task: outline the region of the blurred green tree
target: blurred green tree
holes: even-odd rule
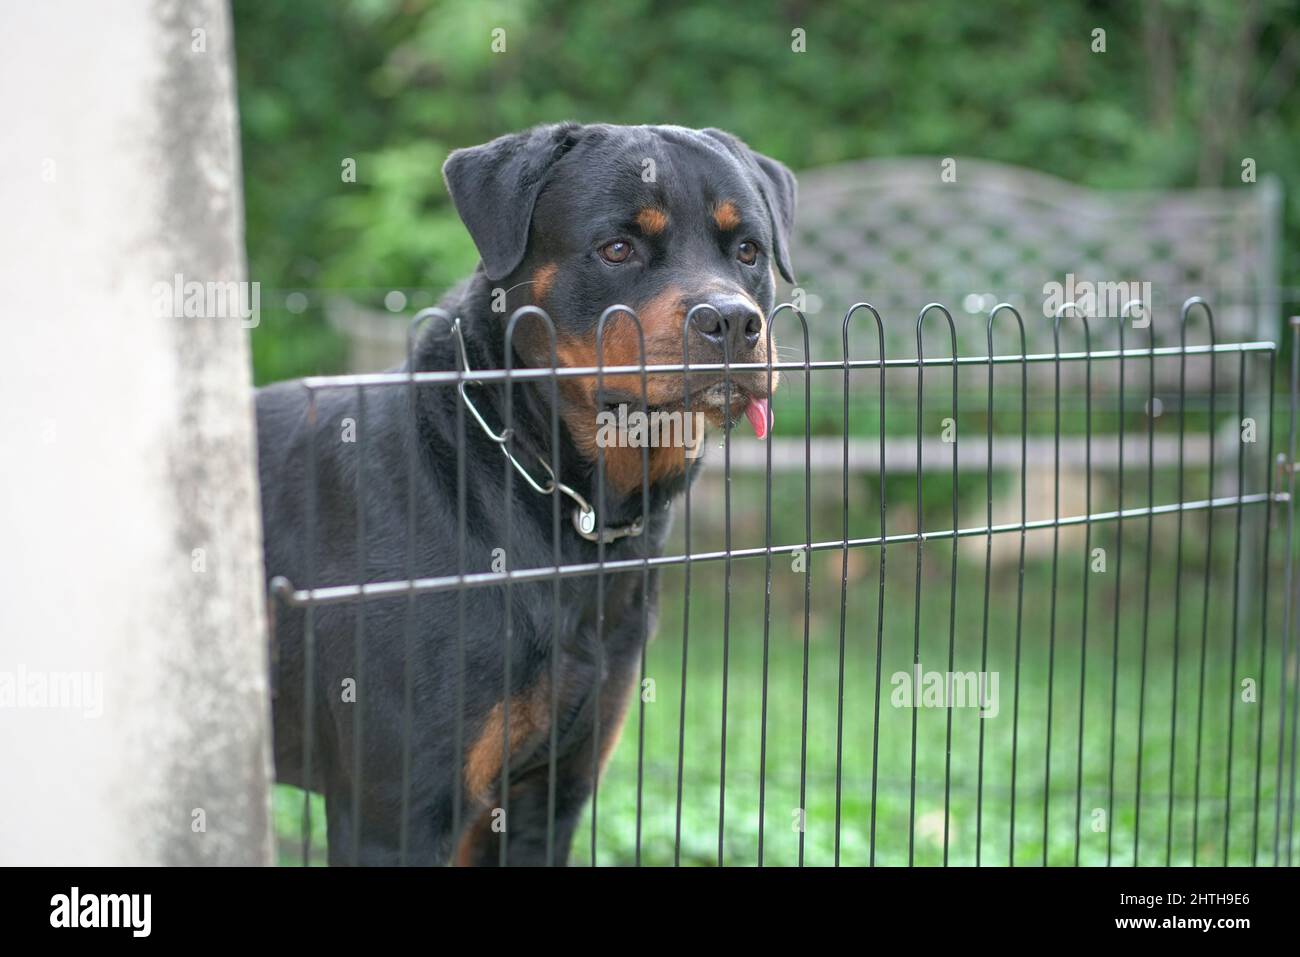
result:
[[[1300,50],[1300,18],[1295,0],[1148,0],[1144,3],[933,0],[923,4],[898,0],[736,4],[632,0],[613,5],[585,0],[355,0],[341,5],[234,0],[251,274],[270,289],[309,293],[302,314],[274,310],[253,338],[257,381],[338,369],[342,344],[322,326],[321,298],[334,291],[377,302],[390,287],[425,290],[427,303],[471,269],[477,257],[446,196],[439,169],[449,150],[534,124],[566,119],[724,127],[797,169],[860,157],[913,154],[968,155],[1021,164],[1089,185],[1112,187],[1241,186],[1241,161],[1251,157],[1260,174],[1278,174],[1287,188],[1287,250],[1300,248],[1300,106],[1293,91]],[[1293,251],[1284,261],[1284,283],[1300,286],[1300,266]],[[803,30],[805,52],[795,52],[794,30]],[[346,160],[355,162],[355,183],[343,175]]]

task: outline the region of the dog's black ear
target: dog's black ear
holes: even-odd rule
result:
[[[523,259],[535,203],[551,167],[575,142],[578,124],[565,123],[543,126],[498,138],[486,144],[452,152],[443,166],[443,175],[452,200],[479,252],[487,277],[495,282],[509,275]]]
[[[793,227],[797,193],[796,179],[790,170],[782,163],[753,150],[736,137],[722,130],[710,128],[700,131],[720,142],[752,172],[769,211],[774,239],[776,263],[786,282],[795,283],[789,248],[789,240]]]

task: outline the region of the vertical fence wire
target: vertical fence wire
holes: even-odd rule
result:
[[[1082,835],[1082,821],[1083,759],[1084,745],[1089,594],[1092,531],[1092,367],[1090,330],[1086,315],[1081,317],[1084,331],[1085,354],[1085,514],[1090,517],[1084,523],[1085,539],[1082,570],[1082,618],[1080,630],[1078,737],[1076,765],[1076,789],[1074,866],[1079,866]],[[1055,322],[1058,330],[1061,317],[1059,313]],[[1059,354],[1059,336],[1056,346]]]
[[[950,334],[952,369],[951,399],[952,405],[953,439],[952,473],[953,529],[957,529],[957,447],[958,349],[955,325],[949,311],[939,303],[929,303],[922,309],[916,321],[917,371],[916,460],[916,576],[915,580],[913,668],[916,675],[920,673],[920,636],[924,530],[923,482],[923,456],[922,452],[924,397],[924,347],[922,339],[924,319],[933,310],[939,310],[946,320]],[[912,708],[909,819],[908,864],[913,866],[915,854],[915,822],[918,723],[919,709],[915,700]],[[950,611],[949,646],[949,670],[951,674],[954,651],[955,623],[957,539],[953,533]],[[947,865],[948,849],[949,799],[951,744],[951,711],[949,709],[945,766],[944,858]]]
[[[1297,598],[1294,577],[1296,467],[1297,397],[1300,392],[1300,317],[1292,316],[1290,320],[1291,338],[1291,360],[1288,453],[1288,524],[1285,605],[1287,618],[1284,628],[1287,643],[1284,647],[1290,650],[1297,623]],[[1294,843],[1294,821],[1297,769],[1297,731],[1300,727],[1300,655],[1294,655],[1291,685],[1291,707],[1287,829],[1287,867],[1292,866]],[[1275,829],[1275,864],[1278,859],[1276,834],[1280,834],[1281,786],[1284,736],[1281,732],[1286,708],[1286,684],[1284,679],[1279,716],[1278,807]]]
[[[1048,648],[1048,662],[1044,775],[1043,780],[1043,809],[1042,864],[1047,867],[1049,854],[1051,781],[1051,746],[1052,738],[1058,579],[1059,560],[1060,496],[1061,380],[1061,356],[1059,336],[1060,317],[1066,306],[1064,304],[1057,312],[1054,327],[1054,423],[1053,446],[1054,463],[1051,579]]]
[[[1244,512],[1242,497],[1245,486],[1245,442],[1241,430],[1245,425],[1245,353],[1240,353],[1238,367],[1238,415],[1233,427],[1236,431],[1237,457],[1236,484],[1237,497],[1234,544],[1232,602],[1230,633],[1230,664],[1228,673],[1226,759],[1223,834],[1223,865],[1227,867],[1229,860],[1231,811],[1232,803],[1233,736],[1236,710],[1236,673],[1239,639],[1239,603],[1242,572],[1241,553]]]
[[[1261,774],[1263,759],[1265,695],[1267,684],[1267,655],[1271,542],[1274,484],[1273,451],[1274,445],[1276,368],[1277,352],[1273,350],[1268,353],[1269,366],[1267,448],[1264,460],[1267,497],[1264,522],[1264,541],[1261,559],[1262,573],[1260,608],[1260,641],[1256,741],[1253,793],[1251,865],[1258,865]],[[1279,752],[1283,743],[1279,740]]]
[[[414,587],[416,575],[416,519],[417,451],[420,440],[419,415],[419,394],[415,380],[415,345],[422,327],[429,318],[441,314],[436,310],[422,310],[412,319],[405,337],[407,381],[405,389],[410,445],[406,457],[406,483],[407,487],[405,568],[408,584],[403,633],[402,683],[403,687],[400,806],[398,865],[406,866],[410,845],[412,768],[413,753],[412,734],[414,719],[413,683],[412,668],[417,594]]]
[[[1126,408],[1125,403],[1125,371],[1124,344],[1125,320],[1122,316],[1118,328],[1119,350],[1118,368],[1117,491],[1117,510],[1119,514],[1115,533],[1116,553],[1114,584],[1110,729],[1108,755],[1106,828],[1106,865],[1111,867],[1114,829],[1115,762],[1119,675],[1121,607],[1123,572],[1124,449]]]
[[[800,765],[800,794],[799,801],[800,819],[798,864],[804,866],[807,810],[808,719],[812,567],[812,490],[811,467],[811,423],[812,407],[811,384],[811,352],[806,319],[800,309],[791,309],[800,322],[804,362],[804,507],[805,537],[804,542],[802,699]]]
[[[870,841],[870,862],[874,864],[879,711],[882,656],[885,549],[885,494],[884,473],[885,423],[884,326],[878,311],[868,303],[855,303],[847,312],[842,324],[842,355],[844,366],[842,401],[842,426],[843,448],[842,471],[842,536],[838,680],[836,730],[835,827],[834,863],[840,865],[843,765],[843,719],[849,555],[849,514],[850,358],[849,327],[854,314],[861,309],[869,310],[876,322],[880,367],[878,408],[879,440],[880,569],[876,640],[875,685],[875,715],[873,723]],[[771,441],[766,444],[770,464]]]
[[[1018,328],[1021,376],[1020,520],[1013,689],[1013,711],[1008,820],[1008,865],[1014,867],[1015,825],[1020,688],[1021,643],[1027,510],[1028,366],[1024,324],[1019,312],[1010,304],[1000,303],[990,311],[987,326],[987,367],[986,523],[987,527],[981,648],[981,681],[987,681],[989,617],[993,538],[993,515],[994,349],[993,328],[998,315],[1005,310],[1014,317]],[[982,720],[979,725],[976,832],[976,866],[982,864],[985,724]]]
[[[501,751],[499,791],[499,806],[505,827],[501,829],[498,841],[498,861],[501,868],[508,865],[510,824],[510,736],[513,642],[513,581],[507,577],[504,587],[504,618],[502,638],[503,656],[501,706]],[[514,434],[514,405],[513,352],[512,335],[517,314],[507,326],[504,349],[506,375],[504,383],[504,418],[502,435],[508,442]],[[513,566],[513,527],[515,510],[514,493],[514,462],[508,455],[503,463],[504,475],[504,541],[503,545],[506,567]],[[465,679],[463,671],[458,680],[463,683]]]
[[[312,822],[311,794],[314,783],[313,759],[315,690],[313,678],[315,669],[315,606],[309,603],[304,610],[303,729],[303,746],[304,750],[303,771],[302,852],[303,866],[311,866]],[[318,416],[315,390],[307,387],[307,445],[306,480],[304,494],[306,513],[304,572],[311,587],[316,587],[316,503],[317,493],[316,430]]]
[[[1182,573],[1184,546],[1186,410],[1186,324],[1187,314],[1185,310],[1180,314],[1178,411],[1179,421],[1176,483],[1177,513],[1173,598],[1172,651],[1169,764],[1167,787],[1165,867],[1172,865],[1173,835],[1177,749],[1177,727],[1180,665],[1182,602]]]
[[[836,716],[835,749],[834,867],[839,867],[841,862],[841,838],[843,783],[843,729],[847,611],[849,568],[848,530],[849,526],[849,403],[850,382],[848,334],[848,315],[842,329],[844,371],[842,397],[842,424],[841,525],[841,545]]]
[[[959,419],[958,351],[955,328],[950,313],[943,309],[949,324],[952,342],[951,418],[953,431],[951,465],[951,528],[955,530],[959,527],[958,517],[959,493],[958,473]],[[948,700],[946,710],[944,791],[943,866],[948,866],[950,849],[952,732],[954,711],[953,702]],[[951,538],[948,638],[948,676],[954,674],[955,666],[958,550],[958,538],[955,531]]]
[[[555,866],[555,826],[558,768],[560,655],[564,641],[560,614],[561,604],[561,582],[557,576],[552,578],[552,632],[548,656],[548,743],[547,764],[545,862],[548,867]],[[554,483],[562,473],[559,415],[559,384],[557,375],[550,376],[550,422],[551,474]],[[551,493],[552,560],[557,570],[564,560],[561,542],[561,506],[560,495],[557,488]],[[554,371],[559,365],[554,327],[548,320],[547,326],[550,337],[551,364]]]
[[[680,866],[686,720],[688,652],[689,643],[691,576],[691,483],[687,482],[684,492],[684,543],[682,639],[678,735],[675,825],[674,838],[674,866]],[[690,330],[693,317],[689,312],[683,322],[682,336],[683,374],[683,403],[684,415],[688,421],[691,415],[691,391],[689,385],[690,369],[689,350]],[[770,480],[768,486],[768,511],[770,515]]]
[[[605,447],[598,442],[596,452],[596,468],[595,472],[597,520],[596,627],[594,654],[595,659],[592,714],[591,759],[590,867],[598,867],[597,844],[599,812],[599,786],[601,742],[601,686],[605,676],[606,654],[605,648],[606,608],[605,548],[608,523],[606,486],[607,456]],[[604,336],[609,312],[602,316],[597,328],[596,343],[597,372],[596,377],[596,408],[604,408]]]
[[[1139,676],[1138,725],[1134,795],[1134,820],[1133,867],[1139,867],[1142,800],[1141,796],[1145,730],[1145,717],[1151,586],[1152,568],[1154,563],[1153,544],[1155,496],[1154,491],[1155,461],[1155,421],[1158,415],[1155,381],[1155,352],[1154,317],[1149,314],[1149,307],[1143,306],[1141,316],[1146,320],[1148,331],[1148,387],[1146,405],[1147,431],[1147,509],[1146,535]],[[1125,305],[1123,318],[1131,318],[1133,302]]]
[[[719,785],[717,851],[718,867],[724,867],[727,769],[727,747],[732,591],[732,476],[731,443],[732,427],[730,411],[732,402],[731,359],[730,337],[723,322],[724,398],[724,466],[723,483],[724,505],[724,548],[726,555],[724,562],[722,651],[722,680],[720,710]]]
[[[765,443],[764,460],[765,493],[764,516],[764,594],[761,679],[759,778],[757,837],[757,867],[764,867],[768,720],[771,614],[772,556],[772,442],[769,434],[769,441]],[[775,317],[774,312],[765,323],[765,363],[766,391],[771,403],[775,399],[773,387],[773,351],[772,328]],[[771,422],[775,420],[775,411],[771,410]]]
[[[1201,632],[1197,705],[1193,802],[1192,845],[1191,849],[1193,867],[1198,863],[1203,731],[1205,700],[1206,661],[1207,659],[1214,532],[1213,509],[1206,509],[1206,542],[1203,570]],[[1214,431],[1216,427],[1215,401],[1217,388],[1215,353],[1210,353],[1209,420],[1210,450],[1209,457],[1207,499],[1213,501],[1215,466],[1215,442]],[[1213,318],[1209,306],[1202,300],[1194,300],[1184,305],[1183,316],[1184,327],[1191,309],[1198,305],[1202,306],[1207,318],[1211,346],[1215,343]]]
[[[465,781],[464,765],[465,755],[465,689],[463,677],[466,669],[465,633],[466,629],[466,590],[463,585],[468,568],[467,539],[467,523],[468,497],[466,467],[466,436],[465,403],[457,401],[456,406],[456,432],[457,442],[456,459],[457,531],[456,564],[459,583],[463,586],[456,588],[456,675],[456,698],[453,719],[453,784],[451,797],[452,809],[452,835],[460,835],[464,815],[463,796]]]
[[[352,796],[351,862],[353,866],[359,865],[363,816],[362,811],[363,763],[364,757],[363,738],[364,732],[363,703],[367,701],[364,678],[365,617],[366,611],[364,596],[359,596],[355,606],[354,641],[354,705],[350,710],[352,720]],[[355,498],[356,504],[356,573],[358,582],[364,583],[369,579],[366,565],[365,446],[367,429],[365,413],[365,390],[357,386],[356,453]]]
[[[1281,860],[1282,813],[1284,788],[1283,772],[1286,761],[1288,682],[1288,665],[1291,653],[1291,640],[1295,623],[1294,615],[1295,599],[1294,576],[1297,395],[1300,390],[1300,316],[1292,316],[1289,321],[1291,333],[1287,452],[1279,457],[1278,465],[1286,470],[1288,491],[1286,523],[1287,527],[1285,556],[1281,662],[1277,733],[1278,749],[1275,789],[1273,861],[1277,867]],[[1293,685],[1300,684],[1300,658],[1298,658]],[[1295,743],[1293,726],[1291,737],[1292,747],[1291,760],[1294,773]],[[1288,863],[1290,867],[1291,840],[1287,838]],[[1289,799],[1294,800],[1293,788]],[[1300,703],[1300,692],[1295,698]]]
[[[649,611],[650,593],[650,569],[648,561],[643,564],[641,578],[640,652],[636,693],[638,705],[638,727],[636,789],[636,829],[634,859],[635,866],[641,867],[644,784],[644,763],[646,703],[644,691],[647,665],[647,648],[650,637]],[[630,310],[621,310],[622,315],[630,316],[635,325],[638,337],[640,374],[639,378],[642,413],[649,418],[647,359],[644,331],[639,318]],[[641,449],[641,520],[648,524],[650,520],[650,480],[649,445],[643,442]],[[687,419],[682,422],[682,441],[686,442]],[[690,463],[684,459],[688,451],[683,448],[683,468],[688,468]],[[558,444],[558,423],[554,442]],[[648,546],[642,547],[648,557]],[[697,441],[692,432],[690,441]],[[703,436],[699,436],[698,441],[703,442]]]
[[[875,677],[872,743],[871,800],[869,847],[869,865],[875,866],[879,753],[879,735],[884,626],[884,604],[886,573],[886,483],[885,478],[886,390],[885,344],[883,323],[878,311],[866,304],[875,318],[878,335],[879,383],[879,436],[878,465],[879,529],[880,547],[877,598]]]

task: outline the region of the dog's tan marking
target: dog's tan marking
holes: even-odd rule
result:
[[[668,225],[668,216],[664,211],[656,207],[645,207],[640,210],[637,216],[636,221],[643,233],[650,236],[656,236],[662,233]]]
[[[452,858],[455,866],[462,867],[470,867],[475,865],[475,860],[481,846],[492,837],[491,824],[491,809],[484,809],[479,816],[464,828]]]
[[[682,360],[680,344],[685,313],[682,290],[671,286],[637,310],[646,344],[645,365],[680,364]],[[597,461],[597,376],[563,379],[560,384],[567,400],[565,418],[574,441],[589,461]],[[628,316],[615,316],[606,323],[603,339],[603,366],[641,366],[641,352],[635,324]],[[606,474],[614,487],[625,494],[639,488],[642,483],[642,448],[621,446],[604,448]],[[679,446],[654,446],[648,449],[648,481],[652,485],[665,478],[681,473],[686,467],[686,448]],[[680,405],[683,399],[683,382],[681,374],[649,373],[646,377],[646,399],[649,406]],[[557,348],[559,365],[570,368],[599,366],[594,332],[590,337],[561,339]],[[606,375],[603,380],[605,392],[639,397],[641,393],[640,373]],[[639,401],[629,403],[629,412],[639,409]]]
[[[483,800],[490,797],[489,792],[500,776],[502,770],[506,715],[502,702],[497,702],[467,752],[463,777],[466,794],[473,800]],[[527,743],[536,741],[546,729],[548,710],[544,683],[512,698],[509,706],[508,753],[512,758],[522,750]]]
[[[735,204],[729,200],[724,200],[715,204],[713,211],[713,218],[720,231],[734,231],[740,224],[741,218],[739,211]]]
[[[557,271],[557,264],[549,263],[539,268],[533,273],[532,280],[533,290],[532,297],[534,304],[540,304],[549,292],[553,284]]]

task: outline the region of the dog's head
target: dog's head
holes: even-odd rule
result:
[[[646,364],[681,364],[686,345],[690,363],[765,363],[769,337],[764,324],[773,304],[776,271],[793,283],[788,244],[795,202],[795,179],[785,165],[758,154],[727,132],[662,126],[559,125],[537,128],[453,153],[443,168],[449,192],[481,255],[483,272],[496,290],[503,318],[520,305],[534,304],[546,310],[556,326],[558,364],[570,367],[597,366],[597,323],[611,305],[625,305],[636,311],[644,335]],[[746,413],[761,436],[769,424],[767,371],[732,372],[729,408],[721,372],[648,376],[646,401],[656,409],[681,409],[688,391],[692,410],[705,412],[715,423]],[[569,428],[577,438],[595,429],[584,417],[599,412],[595,377],[562,380]],[[640,347],[634,322],[622,314],[605,322],[603,365],[640,365]],[[527,365],[551,365],[549,341],[535,322],[516,330],[515,350]],[[601,397],[604,406],[619,402],[641,408],[641,376],[605,376]]]

